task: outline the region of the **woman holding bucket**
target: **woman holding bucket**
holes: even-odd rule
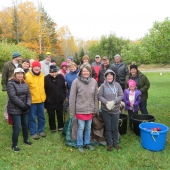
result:
[[[132,129],[132,122],[131,117],[136,114],[138,114],[139,109],[139,105],[141,101],[141,97],[140,93],[141,94],[139,90],[138,90],[136,86],[136,82],[134,80],[130,79],[128,82],[128,84],[129,88],[124,91],[124,98],[125,106],[125,110],[128,110],[129,120],[129,128]]]
[[[119,121],[119,117],[120,103],[123,98],[123,92],[121,87],[119,83],[115,82],[116,76],[116,75],[112,70],[108,69],[105,74],[105,78],[106,80],[101,86],[98,95],[99,101],[101,101],[102,116],[104,121],[105,127],[105,134],[107,142],[107,150],[111,152],[113,145],[115,149],[118,150],[120,149],[119,144],[119,133],[118,129]]]

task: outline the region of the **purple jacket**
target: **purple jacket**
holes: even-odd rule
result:
[[[136,88],[135,98],[133,108],[133,112],[135,112],[139,111],[139,105],[141,101],[141,94],[140,96],[141,92],[137,89]],[[124,99],[123,99],[125,103],[125,110],[130,110],[130,105],[129,96],[130,90],[128,89],[127,88],[124,92]]]

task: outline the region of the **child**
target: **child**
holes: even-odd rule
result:
[[[129,88],[124,91],[124,98],[125,106],[125,110],[128,110],[129,120],[129,126],[131,130],[132,128],[132,122],[131,117],[136,114],[138,114],[139,109],[139,105],[141,101],[141,92],[137,89],[136,84],[137,83],[133,80],[131,78],[128,82],[128,84]]]

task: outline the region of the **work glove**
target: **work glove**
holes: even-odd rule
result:
[[[112,110],[115,106],[115,102],[113,101],[108,101],[106,105],[106,106],[108,110]]]

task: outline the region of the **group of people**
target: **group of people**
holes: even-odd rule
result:
[[[148,114],[147,107],[148,90],[150,85],[146,76],[139,71],[136,64],[132,64],[130,67],[130,71],[125,63],[121,61],[121,56],[118,54],[114,56],[114,62],[112,65],[106,55],[102,58],[98,55],[95,56],[95,61],[91,65],[89,55],[83,55],[80,65],[77,65],[74,61],[73,57],[69,56],[65,62],[62,62],[59,69],[56,65],[56,61],[52,59],[50,51],[46,53],[46,58],[42,61],[23,59],[20,65],[21,55],[18,51],[12,54],[12,61],[7,62],[4,66],[2,74],[2,90],[7,92],[8,95],[7,104],[4,110],[4,118],[7,120],[12,120],[13,133],[12,134],[12,149],[15,151],[20,151],[17,145],[21,125],[22,127],[24,143],[29,145],[33,144],[28,140],[28,128],[32,138],[37,141],[40,137],[47,137],[44,131],[45,123],[44,108],[47,110],[48,116],[49,127],[52,133],[56,133],[57,130],[62,131],[64,126],[63,115],[63,111],[70,112],[70,117],[76,118],[78,123],[77,139],[76,140],[77,146],[80,152],[84,152],[84,148],[92,150],[95,148],[90,144],[91,136],[91,126],[93,116],[101,114],[105,125],[105,135],[107,143],[107,150],[110,151],[114,148],[119,151],[119,134],[118,129],[120,104],[121,100],[125,102],[125,109],[128,110],[129,118],[134,114],[138,114],[139,108],[142,114]],[[57,116],[58,126],[56,126],[55,115]],[[132,128],[131,118],[129,122],[129,127]],[[101,101],[101,108],[99,108],[98,102]]]

